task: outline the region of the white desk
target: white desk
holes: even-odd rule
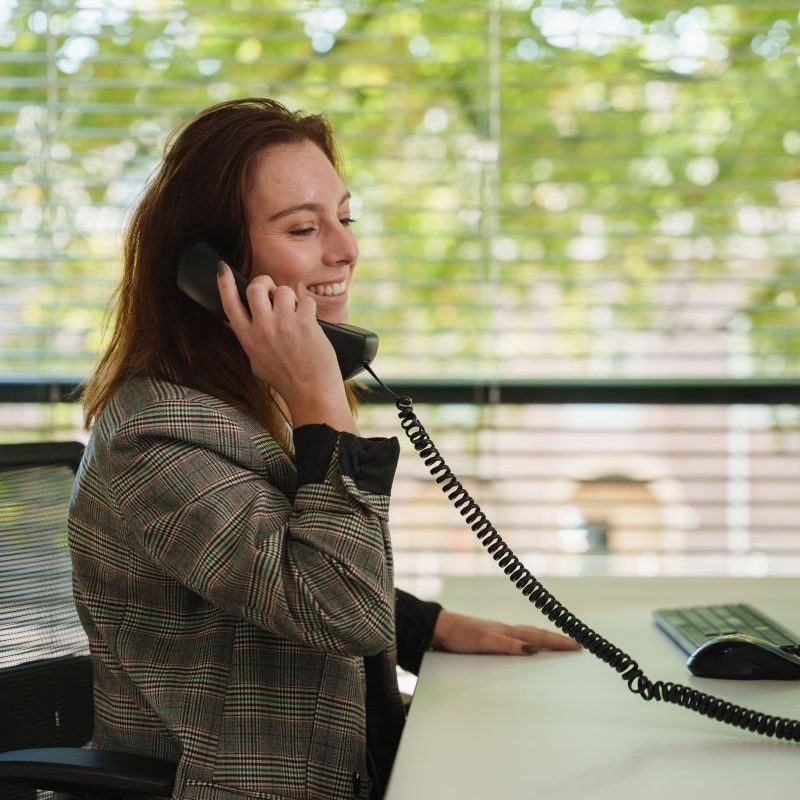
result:
[[[800,745],[752,734],[673,705],[655,701],[645,702],[630,692],[618,673],[588,653],[541,653],[529,657],[467,656],[430,652],[426,654],[385,800],[532,798],[547,800],[644,798],[652,800],[764,799],[795,795],[800,781]],[[800,682],[727,681],[695,678],[687,671],[684,654],[653,625],[650,614],[654,608],[721,602],[749,602],[800,634],[800,581],[790,579],[612,578],[580,577],[543,581],[576,616],[636,659],[650,679],[683,683],[742,705],[776,715],[800,719]],[[441,603],[449,609],[504,621],[548,627],[548,621],[503,577],[446,579]]]

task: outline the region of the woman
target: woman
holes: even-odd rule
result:
[[[218,104],[198,114],[172,134],[164,158],[132,217],[125,243],[125,264],[111,343],[84,391],[86,421],[93,429],[73,495],[69,523],[76,601],[90,641],[95,673],[95,747],[153,755],[178,761],[174,798],[196,799],[381,797],[405,719],[396,679],[396,663],[415,671],[428,646],[457,652],[524,653],[543,647],[571,650],[576,645],[558,634],[464,617],[394,590],[387,518],[391,486],[399,452],[398,439],[362,438],[354,421],[355,398],[342,380],[332,348],[315,319],[342,322],[358,253],[332,135],[324,117],[295,114],[269,99],[247,99]],[[229,326],[178,292],[175,269],[182,244],[198,234],[208,239],[248,277],[249,314],[237,294],[229,268],[222,269],[218,283]]]

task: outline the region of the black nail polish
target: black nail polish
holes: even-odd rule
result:
[[[522,647],[522,651],[527,654],[535,654],[539,652],[540,648],[534,645],[530,644],[523,644]]]
[[[227,266],[225,262],[221,260],[220,259],[217,263],[217,272],[218,276],[222,276],[224,274],[226,267]]]

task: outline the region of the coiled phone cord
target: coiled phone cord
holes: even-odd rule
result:
[[[766,714],[734,704],[684,685],[649,679],[633,658],[589,627],[558,601],[524,565],[507,545],[475,501],[447,465],[414,412],[411,397],[399,397],[378,378],[368,364],[364,364],[366,370],[395,400],[401,422],[401,426],[434,478],[498,565],[529,601],[558,628],[596,657],[617,671],[633,693],[646,701],[655,700],[675,704],[717,720],[761,735],[800,742],[800,721]]]

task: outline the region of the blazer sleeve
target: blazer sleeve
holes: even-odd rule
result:
[[[404,669],[418,676],[423,655],[430,647],[436,622],[442,607],[439,603],[421,600],[409,593],[396,588],[395,595],[397,645],[398,664]]]
[[[394,642],[394,601],[388,521],[389,493],[399,454],[398,439],[366,439],[324,427],[304,440],[316,457],[303,456],[299,465],[302,481],[292,499],[270,483],[265,457],[240,426],[217,407],[166,399],[143,408],[121,426],[110,443],[110,462],[119,507],[132,548],[138,549],[169,575],[209,602],[272,633],[322,649],[348,655],[372,655]],[[327,446],[317,448],[321,436]]]

